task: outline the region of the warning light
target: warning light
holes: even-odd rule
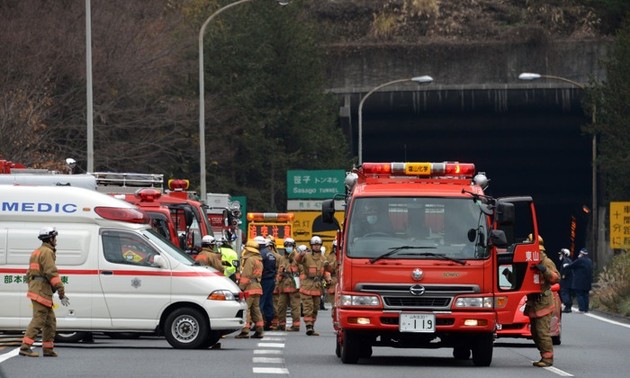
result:
[[[293,221],[294,217],[294,213],[247,213],[247,222],[256,221],[284,222]]]
[[[447,162],[440,163],[418,162],[393,162],[391,163],[364,163],[361,168],[364,174],[369,175],[392,175],[415,176],[437,177],[442,176],[463,177],[472,178],[475,171],[475,166],[471,163]]]
[[[140,190],[135,193],[135,196],[141,200],[143,202],[151,202],[155,201],[161,197],[162,193],[158,190],[149,188],[145,188]]]
[[[168,187],[170,190],[177,191],[183,191],[188,190],[190,184],[188,179],[171,179],[169,180],[168,181]]]

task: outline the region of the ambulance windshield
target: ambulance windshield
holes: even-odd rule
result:
[[[476,203],[469,198],[413,197],[360,197],[353,202],[349,219],[348,241],[347,252],[348,257],[378,259],[388,258],[405,259],[449,258],[456,259],[479,259],[488,257],[486,245],[488,230],[487,218]],[[382,257],[385,253],[397,249],[396,253]]]
[[[150,228],[143,231],[143,233],[147,238],[160,247],[160,250],[165,252],[176,260],[186,265],[194,265],[194,260],[182,250],[174,246],[154,229]]]

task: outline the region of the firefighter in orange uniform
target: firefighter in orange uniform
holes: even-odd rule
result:
[[[296,262],[302,266],[303,270],[300,277],[300,294],[303,307],[303,316],[306,327],[306,334],[309,336],[319,336],[319,333],[315,332],[314,327],[320,305],[321,297],[323,290],[322,281],[325,279],[324,274],[324,258],[321,254],[322,239],[318,236],[313,236],[310,241],[312,252],[307,254],[307,248],[301,245],[299,254],[295,258]]]
[[[199,254],[194,258],[198,263],[205,266],[210,266],[218,271],[223,274],[224,272],[224,267],[222,263],[222,258],[220,252],[214,250],[214,246],[215,240],[213,236],[209,235],[205,235],[202,239],[202,248]]]
[[[43,357],[58,357],[54,349],[54,339],[56,332],[56,319],[53,309],[52,293],[57,292],[62,304],[68,307],[69,301],[65,294],[65,289],[58,272],[55,262],[56,258],[57,230],[52,227],[45,227],[39,231],[38,239],[42,240],[42,245],[32,253],[29,262],[29,268],[27,272],[28,290],[27,297],[31,299],[33,310],[33,317],[27,328],[19,351],[19,355],[31,357],[39,357],[38,353],[34,352],[31,348],[38,334],[42,332]]]
[[[263,338],[263,329],[264,323],[262,313],[260,309],[260,298],[262,294],[262,289],[261,282],[263,266],[258,243],[249,239],[242,254],[241,268],[242,267],[238,284],[240,289],[245,293],[248,310],[247,318],[247,322],[240,333],[235,338],[248,338],[252,321],[255,325],[255,332],[252,338]]]
[[[546,256],[542,237],[538,236],[540,252],[540,263],[532,267],[540,272],[541,281],[541,293],[528,294],[524,313],[530,318],[531,332],[533,340],[541,355],[541,359],[533,363],[533,366],[540,367],[548,367],[553,365],[553,360],[554,356],[552,340],[550,334],[550,324],[551,318],[555,305],[551,290],[551,285],[559,282],[560,276],[553,261]],[[532,241],[534,239],[530,233],[528,240]]]
[[[276,308],[276,316],[278,323],[278,330],[296,332],[300,330],[301,304],[301,300],[299,290],[299,268],[295,258],[297,254],[295,240],[291,238],[286,238],[284,243],[285,253],[282,264],[279,269],[279,280],[277,286],[280,292],[278,299],[278,304]],[[286,327],[287,318],[285,313],[290,305],[292,322],[289,328]]]

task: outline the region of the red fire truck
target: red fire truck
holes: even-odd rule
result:
[[[357,363],[360,358],[369,358],[376,346],[403,348],[453,348],[453,358],[464,360],[472,359],[475,366],[491,365],[496,329],[513,321],[513,316],[524,293],[540,291],[540,276],[530,267],[540,261],[538,243],[526,241],[529,234],[538,235],[533,198],[526,196],[495,199],[483,193],[489,181],[483,173],[475,174],[475,164],[445,162],[441,163],[366,163],[348,173],[346,180],[346,205],[343,225],[338,234],[338,277],[332,314],[336,338],[336,353],[343,363]],[[332,199],[322,202],[322,216],[325,222],[334,220],[334,204]]]

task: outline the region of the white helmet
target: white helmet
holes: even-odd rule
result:
[[[570,256],[570,251],[566,248],[562,248],[560,252],[561,252],[561,254],[567,257]]]
[[[308,249],[309,248],[305,245],[299,245],[297,248],[298,252],[306,252]]]
[[[257,236],[253,239],[257,244],[261,245],[265,245],[266,246],[268,242],[263,236]]]
[[[46,241],[56,237],[59,234],[56,230],[56,228],[48,226],[48,227],[41,228],[38,235],[38,239],[44,241]]]
[[[295,240],[292,238],[289,237],[284,240],[284,245],[285,247],[290,246],[295,246]]]
[[[211,235],[204,235],[202,239],[202,245],[210,245],[214,243],[215,242],[215,238]]]
[[[318,236],[313,236],[310,240],[310,244],[313,245],[322,245],[322,239]]]

